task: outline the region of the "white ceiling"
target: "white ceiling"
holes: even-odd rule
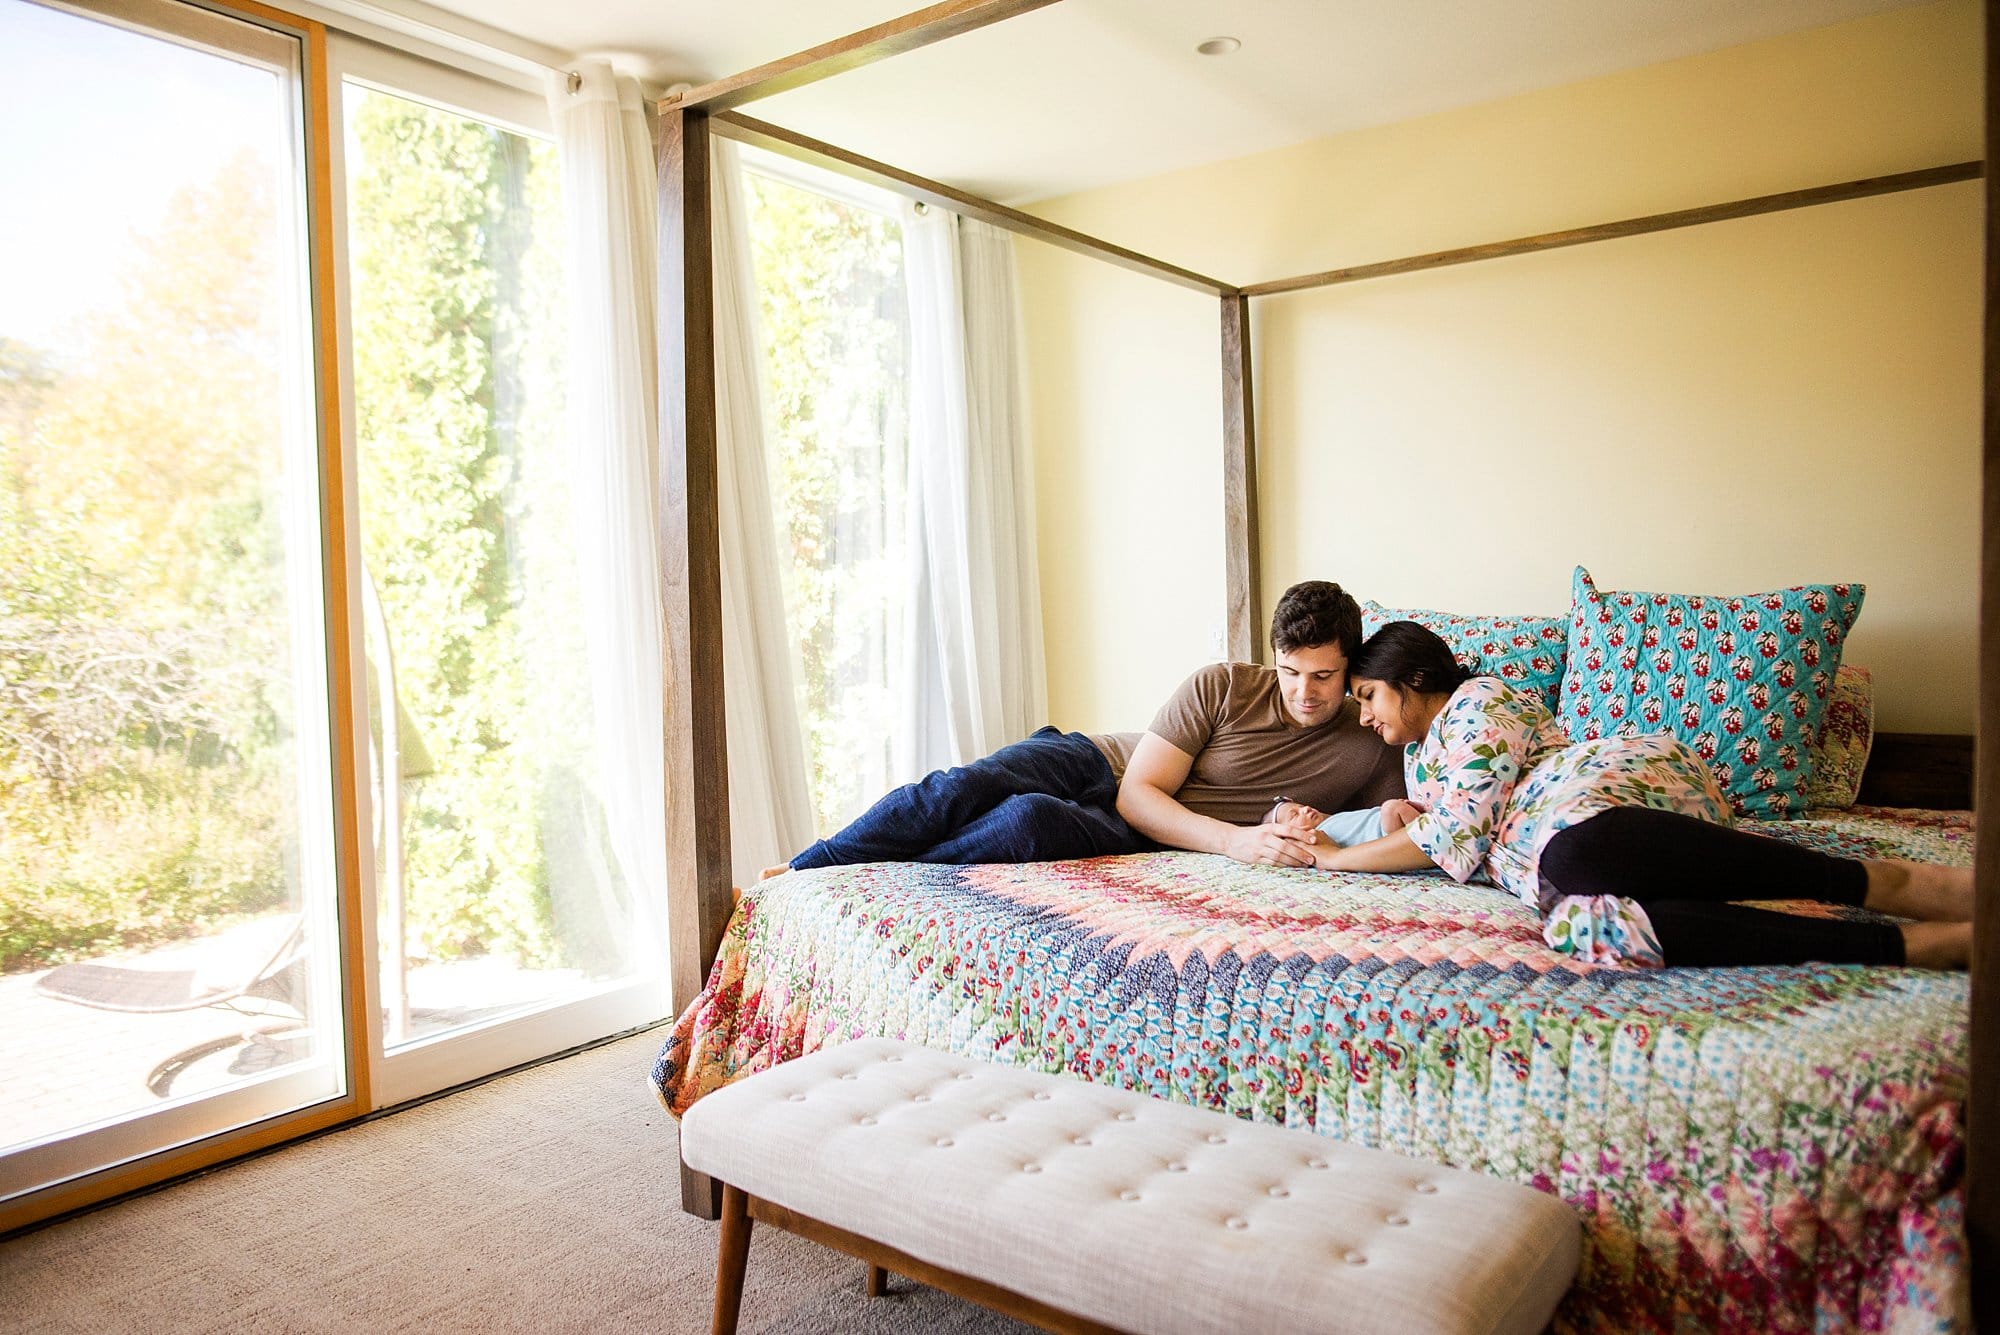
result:
[[[1363,126],[1387,123],[1901,7],[1916,0],[1067,0],[741,110],[841,146],[1005,202],[1023,202],[1264,151]],[[430,5],[569,55],[606,54],[657,86],[723,77],[921,7],[920,0],[432,0]],[[1195,43],[1218,34],[1241,38],[1241,50],[1218,58],[1198,55]]]

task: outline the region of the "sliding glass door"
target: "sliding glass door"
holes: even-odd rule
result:
[[[541,97],[475,81],[363,43],[336,43],[351,363],[370,784],[378,1099],[393,1102],[663,1014],[663,970],[642,926],[642,895],[622,864],[606,821],[606,784],[622,781],[599,762],[603,701],[592,698],[586,621],[595,603],[579,572],[580,533],[599,518],[577,512],[569,481],[580,465],[567,428],[567,246],[562,173]]]
[[[541,95],[340,37],[244,0],[249,19],[179,0],[0,0],[0,1230],[660,1018],[667,1006],[660,890],[634,875],[632,819],[613,838],[606,802],[636,785],[600,761],[631,721],[608,716],[590,688],[593,595],[575,556],[593,522],[570,495],[582,459],[566,425],[567,243],[562,178]]]
[[[335,1098],[347,1088],[338,927],[319,422],[308,220],[303,43],[298,36],[169,3],[0,5],[0,440],[0,1198]]]

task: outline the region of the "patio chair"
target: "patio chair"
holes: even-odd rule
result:
[[[269,1011],[248,1009],[244,1003],[254,1001],[279,1005],[294,1013],[273,1025],[255,1026],[182,1049],[159,1063],[146,1078],[147,1087],[158,1097],[169,1098],[173,1079],[201,1058],[237,1045],[273,1044],[303,1027],[306,959],[303,915],[294,913],[274,917],[236,934],[233,940],[217,945],[197,968],[173,970],[84,962],[60,966],[38,979],[34,987],[41,994],[96,1009],[128,1013],[160,1014],[215,1007],[257,1018],[269,1017]]]
[[[202,962],[201,968],[169,970],[87,962],[59,966],[36,981],[37,992],[98,1009],[134,1013],[166,1013],[216,1006],[242,1010],[237,1001],[250,997],[298,1008],[304,956],[304,931],[302,915],[288,914],[260,923],[226,946],[226,954]]]

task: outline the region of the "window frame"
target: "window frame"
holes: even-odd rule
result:
[[[840,174],[829,169],[800,161],[752,144],[738,142],[735,146],[742,169],[808,192],[887,216],[901,225],[905,207],[910,205],[903,195]]]

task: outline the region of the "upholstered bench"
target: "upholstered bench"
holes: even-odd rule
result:
[[[1159,1332],[1541,1332],[1573,1279],[1580,1257],[1580,1223],[1563,1202],[1521,1185],[1080,1081],[989,1064],[882,1039],[825,1049],[704,1096],[683,1117],[680,1146],[687,1165],[725,1184],[714,1329],[735,1329],[752,1220],[761,1220],[833,1246],[870,1263],[869,1293],[879,1293],[885,1268],[1051,1329]]]

